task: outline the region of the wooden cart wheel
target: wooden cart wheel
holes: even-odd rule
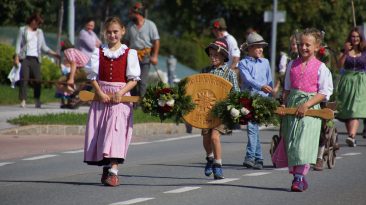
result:
[[[336,153],[336,149],[334,147],[336,143],[337,133],[336,129],[335,128],[331,128],[329,131],[330,138],[329,138],[327,143],[329,143],[328,146],[328,155],[329,155],[327,163],[328,168],[330,169],[334,168],[335,164]]]

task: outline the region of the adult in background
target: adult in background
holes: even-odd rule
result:
[[[94,31],[95,26],[95,22],[93,19],[89,18],[89,20],[88,18],[84,27],[79,33],[78,39],[76,44],[76,48],[78,49],[88,56],[89,60],[95,48],[99,48],[101,44],[101,42],[99,38],[97,36]]]
[[[130,8],[129,13],[129,17],[132,22],[128,26],[126,35],[124,39],[126,44],[132,49],[137,50],[140,64],[141,72],[140,80],[136,89],[133,90],[133,95],[137,95],[142,96],[145,94],[147,85],[149,71],[150,69],[150,63],[154,65],[158,64],[158,57],[160,45],[160,37],[156,26],[154,22],[144,17],[145,14],[144,7],[141,2],[137,2]]]
[[[174,84],[174,80],[176,79],[175,69],[176,71],[177,60],[173,54],[170,54],[166,61],[167,65],[168,81],[168,82],[171,86]]]
[[[238,75],[237,66],[240,59],[240,50],[237,43],[236,39],[231,35],[228,33],[225,19],[223,18],[217,18],[212,21],[211,26],[211,30],[214,35],[217,39],[221,38],[225,39],[228,45],[229,53],[229,60],[227,63],[229,67],[230,68],[236,71]]]
[[[48,47],[45,41],[43,31],[38,27],[43,23],[43,19],[40,14],[35,12],[27,20],[25,26],[20,27],[16,43],[16,55],[14,59],[14,65],[18,65],[21,61],[20,79],[19,98],[21,102],[20,104],[22,108],[26,107],[28,81],[31,79],[34,86],[34,91],[35,107],[40,109],[41,105],[40,99],[41,93],[41,76],[40,65],[42,58],[42,51],[47,54],[57,58],[59,58],[59,55]]]
[[[359,119],[366,119],[366,47],[364,38],[358,28],[354,28],[350,31],[344,46],[344,52],[340,54],[339,63],[339,67],[345,69],[344,75],[342,75],[338,85],[337,108],[338,112],[337,117],[341,120],[345,121],[348,135],[346,142],[350,147],[356,147],[356,142],[355,138],[359,125]]]

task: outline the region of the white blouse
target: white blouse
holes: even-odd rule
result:
[[[330,71],[326,66],[324,63],[322,63],[318,71],[318,93],[322,94],[326,96],[326,100],[328,101],[333,92],[333,86],[332,75]],[[284,88],[285,90],[289,90],[291,89],[290,72],[292,65],[293,61],[290,61],[288,64],[286,71],[285,81]]]
[[[127,64],[126,75],[128,80],[141,80],[140,77],[141,72],[138,58],[137,53],[137,51],[133,49],[130,49],[128,53],[127,60]],[[85,70],[87,74],[87,79],[91,80],[95,80],[98,78],[99,68],[99,48],[95,48],[93,52],[89,61],[85,67]],[[106,44],[104,44],[100,47],[102,48],[103,55],[111,59],[115,59],[123,55],[128,47],[124,44],[121,45],[121,47],[114,51],[111,51]]]

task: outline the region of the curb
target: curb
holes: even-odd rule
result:
[[[30,125],[28,126],[23,126],[1,130],[0,129],[0,134],[5,135],[85,135],[85,125]],[[143,123],[141,124],[135,124],[133,128],[134,135],[139,136],[143,136],[167,134],[169,135],[174,134],[186,133],[186,129],[184,124],[182,123],[178,125],[174,123]]]

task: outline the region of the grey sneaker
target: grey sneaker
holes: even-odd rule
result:
[[[247,168],[252,168],[255,164],[253,160],[245,159],[243,163],[243,166]]]
[[[346,140],[347,145],[350,147],[356,147],[356,140],[354,138],[348,137]]]
[[[253,169],[262,170],[263,168],[263,161],[259,160],[257,161],[256,161],[253,167]]]

